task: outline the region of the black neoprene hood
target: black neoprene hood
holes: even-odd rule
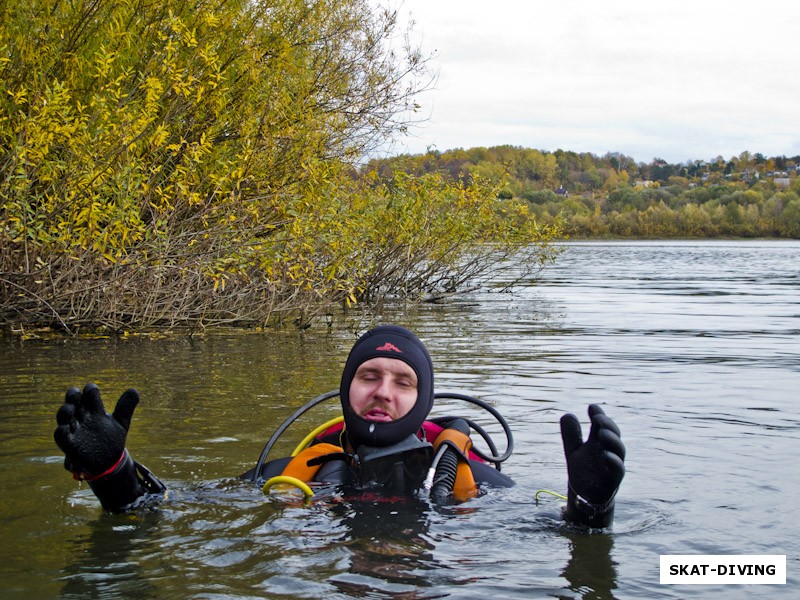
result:
[[[349,439],[355,448],[364,445],[380,447],[393,445],[418,431],[432,409],[434,396],[433,365],[429,354],[425,346],[412,331],[396,325],[382,325],[368,331],[360,337],[351,350],[343,371],[340,387],[340,395],[346,430]],[[378,357],[384,357],[402,360],[415,371],[418,381],[418,394],[416,403],[408,413],[399,419],[389,422],[379,422],[369,421],[357,415],[351,407],[349,395],[350,385],[359,366],[366,361]]]

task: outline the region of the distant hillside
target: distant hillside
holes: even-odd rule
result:
[[[420,155],[406,155],[371,161],[362,168],[362,174],[371,173],[386,181],[398,170],[415,176],[438,171],[454,181],[470,182],[473,178],[482,178],[493,183],[500,198],[519,198],[527,201],[532,211],[542,223],[561,221],[571,237],[603,237],[648,238],[759,237],[800,238],[800,157],[766,157],[759,153],[744,152],[727,160],[720,156],[710,161],[700,160],[671,164],[657,158],[646,165],[620,153],[608,153],[603,156],[560,150],[549,152],[512,146],[499,146],[488,148],[455,149],[444,152],[433,151]]]

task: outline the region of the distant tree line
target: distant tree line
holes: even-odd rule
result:
[[[456,181],[467,182],[477,178],[496,182],[500,199],[520,199],[528,202],[532,213],[544,224],[562,223],[564,232],[573,237],[667,238],[754,237],[800,238],[800,156],[767,156],[745,152],[726,160],[721,156],[709,161],[693,160],[675,164],[656,158],[646,165],[618,152],[600,155],[559,150],[550,152],[511,146],[499,146],[488,148],[455,149],[444,152],[432,151],[419,155],[404,155],[370,162],[362,170],[385,178],[397,171],[414,174],[439,172]]]

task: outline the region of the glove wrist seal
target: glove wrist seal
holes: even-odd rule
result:
[[[72,474],[74,480],[92,482],[102,478],[113,474],[123,463],[127,455],[127,450],[123,449],[122,453],[117,461],[112,466],[102,473],[95,475],[91,475],[88,473],[80,471],[73,471]]]
[[[602,503],[593,503],[582,496],[575,491],[572,485],[568,485],[568,498],[566,512],[567,517],[572,521],[591,527],[601,528],[610,526],[613,521],[615,503],[616,489],[609,499]]]

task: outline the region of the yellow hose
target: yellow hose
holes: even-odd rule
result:
[[[294,457],[307,447],[315,437],[332,426],[343,421],[343,417],[341,415],[317,427],[306,436],[297,446],[291,454],[292,457]]]
[[[294,477],[281,475],[273,477],[266,481],[262,488],[263,493],[267,493],[271,487],[277,484],[286,484],[294,486],[302,491],[307,498],[311,498],[314,494],[310,487],[304,482]]]
[[[278,484],[286,484],[294,486],[303,492],[307,498],[311,498],[314,494],[310,487],[306,483],[301,480],[290,476],[280,475],[271,478],[265,482],[261,489],[265,494],[274,486]],[[344,420],[341,415],[317,427],[306,436],[297,446],[291,454],[294,457],[307,447],[315,437],[332,426]]]
[[[562,500],[567,501],[567,497],[559,493],[549,490],[543,489],[537,491],[535,495],[535,503],[538,504],[539,500],[539,496],[545,494],[551,495]]]

